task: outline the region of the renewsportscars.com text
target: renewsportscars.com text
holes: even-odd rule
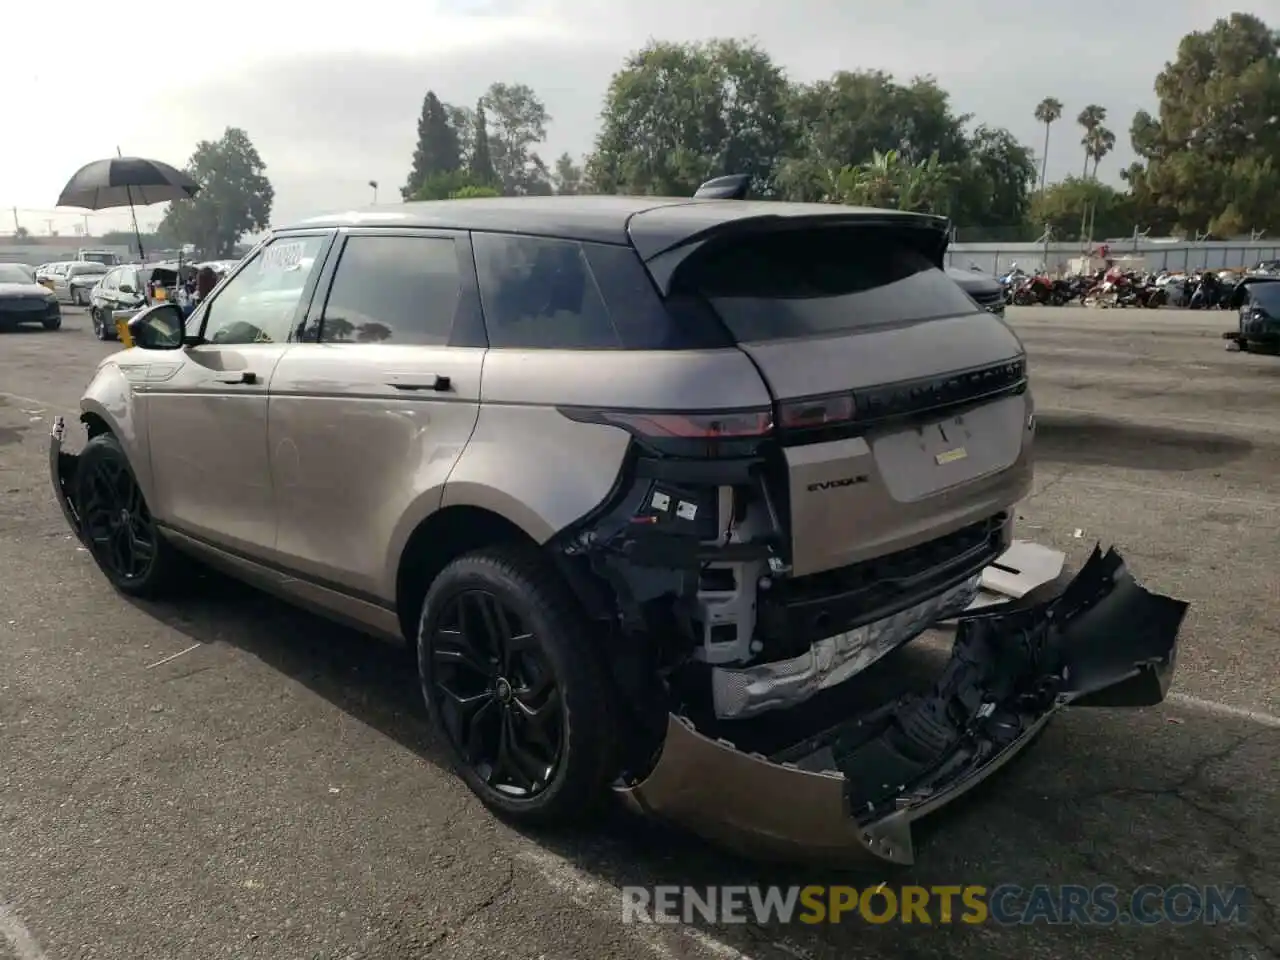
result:
[[[623,887],[622,892],[623,922],[693,923],[818,924],[849,922],[922,924],[1069,925],[1101,926],[1120,925],[1246,924],[1249,918],[1250,892],[1241,886],[1145,885],[1127,891],[1113,885],[951,885],[890,887],[884,884],[865,888],[849,886],[690,886]]]

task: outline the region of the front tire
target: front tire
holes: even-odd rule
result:
[[[42,321],[43,328],[47,331],[55,331],[60,329],[63,321],[59,315],[58,317],[48,318]]]
[[[181,556],[160,534],[123,449],[114,435],[103,433],[89,440],[78,458],[74,484],[76,509],[81,521],[81,539],[100,569],[116,589],[129,596],[151,598],[167,593],[182,566]]]
[[[462,778],[486,806],[507,819],[528,826],[555,826],[578,822],[597,811],[617,770],[619,732],[609,702],[610,681],[583,612],[549,561],[534,547],[507,547],[471,553],[450,563],[429,588],[419,625],[417,648],[422,691],[434,726],[446,742]]]

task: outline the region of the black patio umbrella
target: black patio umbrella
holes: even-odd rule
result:
[[[56,205],[99,210],[129,206],[140,257],[144,256],[134,208],[138,205],[146,205],[194,197],[199,192],[200,186],[186,174],[163,162],[137,157],[118,157],[91,162],[78,170],[68,182],[59,197]]]

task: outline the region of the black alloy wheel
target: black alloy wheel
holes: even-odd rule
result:
[[[113,577],[125,582],[143,580],[155,560],[157,551],[154,526],[140,490],[126,464],[114,458],[100,458],[91,464],[89,474],[85,477],[84,494],[81,510],[88,545],[95,558]]]
[[[559,685],[538,640],[516,612],[491,591],[467,588],[450,597],[438,614],[430,644],[432,664],[432,693],[439,710],[444,731],[455,751],[487,787],[514,800],[530,800],[546,790],[554,779],[565,749],[565,713]]]
[[[105,433],[92,438],[78,456],[74,481],[76,510],[81,522],[80,538],[97,565],[117,589],[130,596],[153,597],[163,592],[180,576],[184,566],[180,555],[161,535],[129,464],[127,456],[115,436]]]

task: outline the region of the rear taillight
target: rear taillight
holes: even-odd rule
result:
[[[701,458],[734,458],[754,455],[762,441],[773,434],[773,413],[766,408],[725,411],[645,411],[573,408],[560,408],[561,414],[575,421],[610,425],[628,430],[642,446],[666,456]]]
[[[785,401],[779,404],[778,426],[784,430],[818,428],[846,423],[855,419],[857,411],[855,398],[850,392],[800,400]]]
[[[772,419],[769,410],[703,413],[599,411],[599,420],[618,425],[641,435],[652,438],[707,440],[763,437],[772,430]]]

